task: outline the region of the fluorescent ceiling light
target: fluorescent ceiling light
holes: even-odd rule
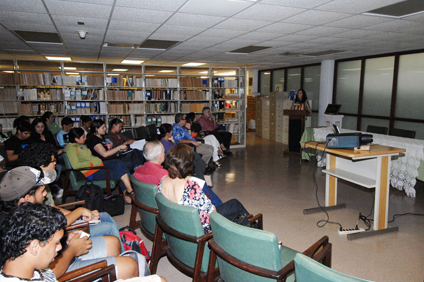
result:
[[[124,60],[120,63],[125,64],[140,64],[144,62],[145,61],[139,60]]]
[[[208,74],[210,72],[206,71],[203,71],[198,73],[202,74]]]
[[[64,67],[63,69],[66,70],[77,70],[77,68],[75,67]],[[62,69],[62,68],[63,67],[59,67],[59,69]]]
[[[48,42],[32,41],[26,41],[26,43],[37,44],[48,44],[59,45],[63,45],[63,43],[61,42]]]
[[[235,71],[221,72],[216,71],[215,70],[214,75],[221,75],[225,76],[228,75],[226,76],[231,75],[236,75],[236,72]]]
[[[67,61],[71,61],[73,60],[69,57],[62,57],[50,56],[46,56],[45,55],[46,59],[51,60]]]
[[[121,72],[125,72],[129,70],[127,69],[123,69],[115,68],[117,69],[112,69],[112,71]]]
[[[147,77],[154,77],[156,75],[149,74],[144,75]]]
[[[111,73],[106,75],[110,76],[119,76],[119,74],[115,74],[114,74]]]
[[[265,72],[264,75],[270,75],[270,72]]]
[[[2,71],[5,73],[14,73],[14,71]]]
[[[210,78],[207,76],[203,76],[199,77],[205,79],[206,78]]]
[[[64,74],[69,75],[79,75],[79,73],[73,72],[67,72]]]
[[[162,73],[167,73],[176,72],[173,70],[162,70],[158,72]]]
[[[184,66],[200,66],[205,64],[207,63],[196,63],[190,62],[192,63],[188,63],[181,65]]]

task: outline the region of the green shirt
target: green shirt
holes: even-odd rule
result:
[[[50,123],[52,124],[47,124],[48,129],[52,132],[53,135],[56,135],[61,129],[61,127],[57,124],[54,122]]]

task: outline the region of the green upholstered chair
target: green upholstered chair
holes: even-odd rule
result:
[[[255,282],[258,281],[287,281],[294,281],[294,266],[293,259],[298,252],[283,245],[280,252],[277,236],[270,232],[254,229],[236,224],[230,221],[216,212],[213,212],[210,216],[211,227],[214,235],[213,239],[209,241],[208,245],[211,250],[210,257],[210,266],[214,265],[217,258],[221,279],[226,282],[243,281]],[[329,245],[327,236],[326,235],[304,252],[310,256],[315,255],[322,246]],[[323,260],[330,265],[331,257],[331,246],[328,253]],[[213,277],[208,275],[208,281],[213,281]]]
[[[62,154],[65,165],[65,175],[64,192],[62,198],[62,203],[65,203],[67,196],[72,195],[76,195],[76,193],[81,186],[85,184],[88,179],[82,174],[81,170],[94,169],[106,169],[106,180],[92,180],[93,184],[100,186],[108,194],[106,195],[111,195],[111,190],[115,188],[120,180],[110,179],[109,174],[109,167],[105,166],[94,167],[74,169],[71,165],[66,153]],[[71,186],[71,190],[69,190],[69,185]]]
[[[158,192],[157,185],[150,184],[137,180],[132,174],[130,177],[133,189],[135,193],[132,200],[132,207],[129,226],[134,229],[139,227],[143,233],[149,240],[153,241],[155,232],[156,224],[156,216],[159,212],[156,202],[155,197]],[[136,221],[137,209],[140,214],[140,220]]]
[[[209,258],[209,251],[207,250],[206,243],[212,237],[212,233],[204,234],[202,226],[199,217],[199,213],[197,209],[190,207],[180,205],[172,202],[159,193],[155,196],[159,212],[156,218],[157,224],[155,235],[151,265],[151,273],[155,275],[162,250],[164,251],[170,262],[181,272],[193,278],[192,281],[206,281]],[[164,232],[168,244],[163,247],[161,243]],[[217,273],[216,268],[211,271]]]
[[[312,281],[317,282],[349,282],[370,281],[343,274],[336,271],[320,263],[313,259],[302,254],[299,253],[295,255],[294,259],[296,282],[308,282]]]

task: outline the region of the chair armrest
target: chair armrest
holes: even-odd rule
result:
[[[58,279],[59,282],[69,281],[70,280],[74,282],[93,281],[106,275],[110,276],[110,281],[115,281],[116,279],[115,265],[107,266],[107,261],[100,261],[100,262],[92,264],[82,268],[74,270],[64,274],[60,277]],[[108,279],[105,280],[108,281]]]
[[[106,169],[109,167],[107,166],[96,166],[94,167],[87,167],[75,169],[76,168],[67,168],[62,171],[77,171],[86,170],[101,169]]]
[[[180,232],[166,225],[162,218],[161,217],[159,213],[156,217],[156,221],[159,226],[164,232],[169,234],[177,238],[194,243],[198,243],[197,244],[208,241],[209,240],[213,237],[212,232],[203,235],[199,237],[194,236],[183,233]]]
[[[150,212],[157,214],[159,214],[159,210],[148,206],[138,201],[135,195],[133,193],[131,196],[132,202],[136,207],[144,210]]]
[[[57,207],[63,208],[79,205],[83,205],[81,206],[86,207],[86,205],[85,200],[81,200],[83,201],[78,201],[57,205]]]
[[[79,223],[75,223],[70,225],[66,227],[66,231],[68,232],[72,231],[81,230],[89,234],[90,234],[89,222],[81,222]]]
[[[209,248],[212,249],[210,263],[216,259],[212,259],[213,253],[225,261],[235,266],[236,267],[259,276],[276,279],[279,281],[285,281],[283,278],[290,274],[294,269],[294,262],[292,261],[287,265],[280,270],[279,271],[275,271],[260,267],[258,267],[240,260],[230,255],[221,249],[212,238],[208,243]]]
[[[303,253],[303,254],[320,262],[329,267],[331,267],[332,251],[332,245],[333,244],[329,243],[329,239],[328,236],[323,236],[323,237],[306,250]]]
[[[251,227],[253,224],[253,223],[257,221],[258,223],[258,229],[263,230],[263,215],[264,214],[260,213],[254,216],[250,214],[247,217],[249,220]]]

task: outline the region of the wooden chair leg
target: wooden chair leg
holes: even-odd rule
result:
[[[150,263],[150,270],[151,274],[156,274],[158,263],[162,255],[164,246],[163,246],[162,242],[163,236],[163,232],[161,228],[157,225],[156,226],[155,231],[155,235],[153,243],[151,260]]]
[[[137,212],[137,208],[133,201],[131,212],[129,225],[132,229],[136,230],[135,229],[140,227],[140,221],[138,221],[136,220]]]

